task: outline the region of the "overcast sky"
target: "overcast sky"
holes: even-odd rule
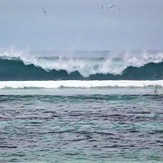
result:
[[[0,0],[0,48],[7,48],[13,46],[20,49],[27,48],[31,50],[135,50],[139,49],[144,50],[163,50],[163,0],[114,0],[110,1],[104,0]]]

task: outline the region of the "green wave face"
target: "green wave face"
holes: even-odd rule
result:
[[[157,63],[151,63],[153,62],[144,65],[140,67],[136,67],[130,66],[123,70],[122,74],[103,73],[90,74],[88,77],[83,76],[79,71],[68,72],[68,71],[64,69],[56,70],[57,69],[46,70],[41,67],[35,65],[31,63],[26,65],[22,60],[18,59],[5,59],[1,58],[0,61],[0,81],[20,80],[24,81],[29,80],[159,80],[163,79],[163,62]]]

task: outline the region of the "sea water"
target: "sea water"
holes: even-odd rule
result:
[[[155,87],[150,86],[148,87],[141,87],[137,88],[131,87],[85,88],[12,88],[6,88],[0,89],[0,162],[4,163],[7,162],[25,163],[29,162],[34,163],[74,163],[97,163],[120,162],[163,162],[163,157],[162,153],[163,149],[163,90],[160,86],[156,95],[154,92]]]
[[[84,51],[73,54],[69,52],[70,54],[62,52],[53,52],[50,55],[43,51],[38,54],[8,50],[6,51],[0,51],[0,163],[14,162],[19,163],[89,163],[130,162],[163,162],[163,52],[156,52],[152,51],[140,54],[130,53],[112,53],[108,51],[100,51],[88,52]]]

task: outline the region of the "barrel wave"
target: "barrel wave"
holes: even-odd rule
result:
[[[110,72],[111,73],[105,72],[103,73],[99,72],[90,74],[86,76],[85,76],[78,71],[77,70],[70,72],[65,69],[46,69],[40,66],[33,63],[30,63],[26,64],[23,60],[16,58],[7,58],[1,57],[0,60],[0,81],[14,81],[12,80],[19,81],[26,81],[31,80],[29,81],[42,80],[162,80],[163,78],[163,62],[159,62],[157,63],[151,62],[138,67],[133,66],[129,66],[122,71],[121,73],[117,74]]]

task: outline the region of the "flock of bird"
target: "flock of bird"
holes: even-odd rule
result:
[[[120,10],[120,6],[119,8],[118,5],[117,5],[112,1],[107,1],[101,5],[101,10],[105,10],[103,9],[107,10],[105,9],[110,10],[114,8],[118,8],[116,9]],[[36,3],[36,7],[41,10],[44,15],[48,14],[47,13],[47,11],[44,7],[37,4]]]

